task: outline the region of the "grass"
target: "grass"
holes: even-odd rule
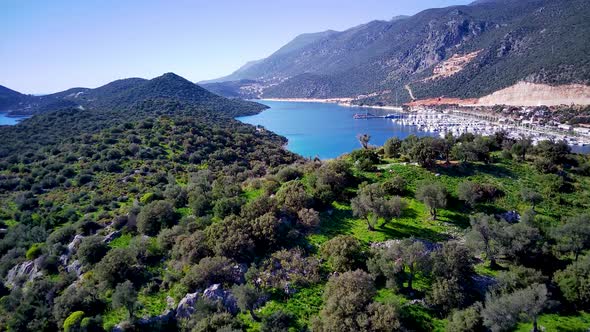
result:
[[[549,331],[568,332],[587,332],[590,328],[590,313],[582,312],[574,316],[563,316],[556,314],[545,314],[540,316],[538,320],[538,325],[541,330]],[[519,332],[528,332],[532,330],[532,323],[520,323],[515,331]]]
[[[259,197],[263,193],[263,189],[262,188],[258,189],[246,188],[242,194],[244,198],[246,198],[247,201],[250,202]]]
[[[161,291],[156,293],[150,294],[144,294],[140,293],[138,296],[138,300],[142,308],[137,312],[137,316],[141,317],[152,316],[156,316],[161,314],[165,311],[167,307],[167,303],[166,299],[167,297],[167,293]]]
[[[302,289],[290,297],[285,299],[273,299],[265,304],[265,305],[257,311],[262,318],[280,310],[292,314],[297,323],[298,326],[307,326],[311,319],[319,313],[321,306],[323,302],[322,297],[323,291],[325,284],[320,284],[310,287]],[[259,331],[259,323],[254,322],[249,315],[241,315],[240,317],[244,323],[245,322],[248,327],[248,331]]]
[[[125,320],[128,318],[128,314],[125,308],[120,308],[118,309],[112,309],[104,313],[102,317],[103,321],[103,328],[107,331],[109,331],[113,329],[115,325],[116,325]]]
[[[402,217],[386,222],[380,220],[375,230],[370,231],[365,220],[354,217],[349,202],[335,202],[330,209],[321,213],[321,222],[316,232],[307,236],[309,243],[318,246],[336,235],[345,234],[354,236],[366,245],[391,239],[415,237],[438,242],[454,238],[461,238],[465,229],[469,227],[469,216],[477,212],[494,214],[515,210],[522,214],[530,208],[520,197],[522,187],[533,188],[544,195],[544,201],[536,207],[537,220],[544,225],[553,225],[566,216],[581,213],[587,209],[590,202],[590,177],[577,177],[573,185],[579,192],[567,193],[551,192],[548,188],[551,184],[530,165],[510,160],[505,160],[499,163],[489,164],[478,163],[466,165],[438,166],[435,170],[430,171],[414,165],[389,162],[378,167],[378,172],[357,172],[358,176],[370,182],[380,182],[394,176],[400,176],[407,181],[407,189],[403,197],[409,205]],[[408,305],[409,299],[402,294],[388,289],[379,289],[375,300],[379,302],[388,302],[401,304],[405,313],[416,326],[425,330],[444,331],[446,320],[436,318],[426,309],[418,305]],[[478,204],[474,209],[470,209],[457,199],[457,188],[460,183],[466,180],[493,185],[501,190],[504,194],[493,202]],[[431,220],[426,207],[414,197],[417,188],[421,182],[437,182],[443,185],[449,193],[448,207],[439,211],[438,220]],[[547,331],[586,331],[590,325],[590,314],[582,313],[576,316],[543,315],[540,319],[540,325],[545,326]],[[478,274],[493,277],[500,271],[489,269],[489,262],[483,262],[474,266]],[[430,286],[428,280],[422,280],[418,275],[413,286],[420,291],[427,291]],[[287,303],[271,303],[264,308],[264,312],[286,308]],[[518,331],[527,331],[531,328],[530,324],[520,324]],[[305,315],[299,315],[302,323],[308,322]]]
[[[130,233],[125,233],[120,236],[109,243],[109,246],[113,248],[128,248],[133,237]]]

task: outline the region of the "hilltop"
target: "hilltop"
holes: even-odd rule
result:
[[[212,111],[226,110],[229,108],[233,110],[240,109],[239,114],[242,115],[255,113],[266,107],[256,103],[238,100],[229,100],[213,93],[173,73],[167,73],[163,75],[150,80],[139,78],[130,78],[117,80],[95,89],[83,88],[74,88],[52,94],[41,96],[26,95],[0,86],[0,112],[8,112],[14,115],[31,115],[64,108],[93,109],[107,109],[128,107],[147,100],[162,99],[172,100],[201,107],[207,107]]]
[[[237,96],[242,91],[251,92],[253,83],[235,84],[239,80],[252,80],[261,87],[258,97],[281,98],[358,98],[354,103],[375,105],[408,102],[412,98],[405,87],[409,86],[417,99],[445,96],[455,98],[478,98],[522,82],[552,85],[579,84],[590,85],[590,62],[587,55],[590,51],[590,45],[585,42],[590,31],[587,21],[590,16],[590,7],[583,0],[528,0],[522,1],[502,0],[498,1],[478,1],[469,5],[425,10],[413,16],[384,21],[373,21],[344,31],[317,34],[306,43],[298,43],[300,36],[267,58],[249,64],[222,79],[233,82],[227,87],[238,87]],[[217,79],[217,91],[223,91]]]

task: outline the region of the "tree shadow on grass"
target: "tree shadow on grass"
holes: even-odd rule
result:
[[[448,239],[448,236],[437,232],[427,228],[418,227],[401,222],[397,221],[392,221],[378,227],[377,227],[375,231],[380,232],[384,234],[389,238],[395,239],[413,237],[433,241],[442,241]]]
[[[497,206],[492,204],[487,203],[485,204],[478,204],[475,208],[473,212],[474,213],[479,213],[477,212],[483,213],[489,215],[499,215],[507,212],[508,211]]]
[[[470,226],[470,220],[468,215],[460,213],[450,211],[446,211],[441,217],[447,220],[440,220],[448,224],[450,224],[454,225],[463,229],[465,229]]]
[[[319,230],[319,234],[330,236],[334,236],[339,234],[346,233],[352,229],[355,225],[354,218],[351,210],[333,209],[331,213],[325,212],[321,214],[321,220]]]
[[[456,166],[448,167],[443,167],[439,166],[434,169],[437,173],[451,177],[466,177],[474,175],[478,173],[482,173],[501,178],[511,177],[515,176],[513,172],[505,166],[498,164],[491,164],[469,163],[463,163]]]

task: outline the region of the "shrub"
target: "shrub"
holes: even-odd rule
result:
[[[215,283],[221,283],[227,285],[232,284],[235,280],[233,271],[234,261],[225,257],[216,256],[214,257],[206,257],[200,260],[198,264],[193,266],[181,282],[192,292],[198,289],[203,289]]]
[[[96,236],[87,237],[82,240],[77,250],[76,254],[81,263],[87,265],[91,265],[97,263],[105,256],[109,249],[108,245],[103,242],[102,239]]]
[[[33,243],[30,248],[27,250],[26,255],[27,260],[32,260],[39,257],[42,254],[44,246],[44,243]]]
[[[95,272],[99,280],[104,281],[108,286],[112,286],[129,279],[133,279],[134,267],[136,262],[136,258],[131,251],[125,248],[114,248],[105,255],[95,267]]]
[[[334,271],[341,272],[352,270],[360,266],[362,262],[362,249],[361,244],[357,239],[352,236],[346,235],[340,235],[331,239],[322,245],[321,250],[321,254],[324,259],[328,261]]]
[[[171,227],[178,217],[171,203],[164,201],[155,201],[143,207],[137,218],[137,223],[138,231],[144,234],[152,236],[157,234],[161,228]]]
[[[81,327],[81,323],[83,318],[85,314],[83,311],[75,311],[66,318],[63,324],[63,328],[65,332],[68,332],[79,331]]]

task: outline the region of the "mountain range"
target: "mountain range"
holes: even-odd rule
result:
[[[253,114],[267,107],[257,103],[234,99],[228,99],[213,93],[173,73],[167,73],[161,76],[150,80],[139,78],[132,78],[117,80],[95,89],[85,88],[74,88],[52,94],[40,96],[28,95],[0,86],[0,112],[5,112],[11,115],[30,115],[65,108],[91,109],[124,108],[149,100],[165,99],[172,100],[208,109],[213,112],[227,112],[227,110],[236,111],[238,115]]]
[[[590,44],[587,39],[590,34],[590,7],[587,0],[488,0],[475,2],[469,5],[426,10],[410,17],[397,17],[388,21],[373,21],[341,32],[331,31],[301,35],[265,59],[250,62],[230,75],[213,81],[201,82],[203,87],[227,97],[261,98],[351,98],[358,104],[392,104],[433,97],[478,98],[522,82],[556,85],[573,84],[590,85]]]

